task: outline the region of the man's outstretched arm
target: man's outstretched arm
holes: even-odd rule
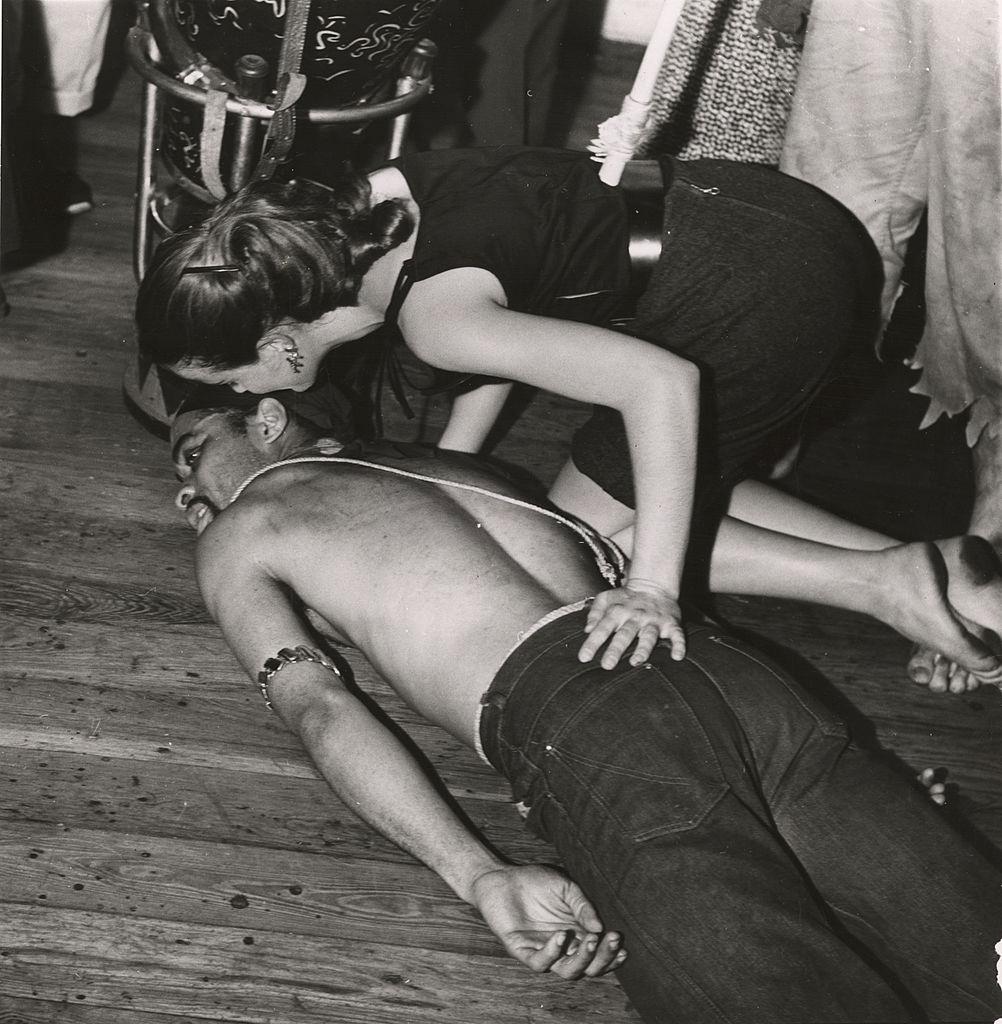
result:
[[[547,867],[509,865],[494,854],[462,823],[411,754],[336,675],[318,663],[303,661],[285,665],[272,679],[268,694],[277,713],[302,740],[317,767],[342,802],[382,834],[436,871],[458,896],[475,907],[511,955],[537,972],[550,971],[568,979],[597,976],[615,968],[623,958],[618,933],[602,934],[601,922],[580,888],[563,874]],[[316,645],[283,588],[242,557],[239,567],[203,564],[200,572],[206,604],[244,668],[254,680],[265,661],[284,648]]]

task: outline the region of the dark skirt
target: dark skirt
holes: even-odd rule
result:
[[[739,480],[757,476],[794,442],[806,409],[850,350],[874,341],[879,325],[879,299],[882,277],[879,257],[865,230],[849,211],[815,187],[765,166],[713,160],[683,161],[668,157],[663,160],[665,187],[662,254],[627,331],[698,364],[702,383],[697,508],[719,503]],[[632,507],[634,498],[627,442],[620,415],[599,406],[573,438],[572,457],[576,467],[616,499]]]

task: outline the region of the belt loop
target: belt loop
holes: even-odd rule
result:
[[[644,292],[662,253],[662,237],[664,217],[664,204],[663,191],[651,192],[632,191],[623,189],[628,213],[629,239],[629,253],[631,272],[631,294],[638,296]]]
[[[492,693],[489,689],[480,697],[480,705],[483,707],[489,707],[499,711],[503,711],[507,703],[508,698],[506,693]]]

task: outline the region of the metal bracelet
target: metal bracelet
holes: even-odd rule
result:
[[[274,710],[269,694],[269,685],[274,676],[286,665],[303,662],[311,662],[319,664],[343,680],[344,676],[336,664],[323,652],[303,645],[292,648],[282,648],[275,657],[267,658],[257,676],[257,681],[267,707]]]

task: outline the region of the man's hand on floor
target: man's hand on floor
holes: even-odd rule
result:
[[[549,971],[569,980],[599,976],[617,968],[626,957],[621,935],[614,932],[602,934],[602,924],[582,890],[561,872],[539,865],[504,866],[481,874],[474,883],[472,902],[510,955],[538,973]]]

